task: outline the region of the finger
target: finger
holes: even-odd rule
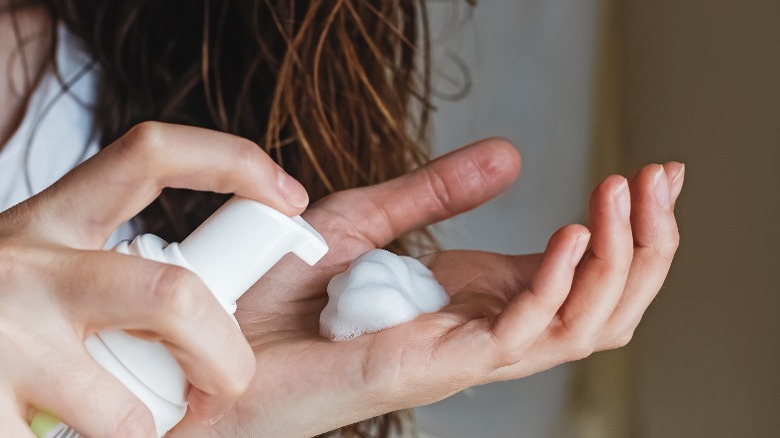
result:
[[[0,428],[3,432],[2,436],[28,438],[36,438],[27,423],[24,420],[17,401],[10,391],[0,395]]]
[[[193,273],[183,268],[155,262],[138,257],[102,251],[79,251],[60,264],[70,273],[59,287],[66,291],[62,306],[68,310],[73,320],[82,321],[85,334],[111,329],[130,330],[152,340],[159,340],[169,349],[181,366],[193,388],[190,392],[191,409],[200,418],[208,420],[228,409],[247,388],[254,373],[255,359],[251,348],[237,326],[201,280]]]
[[[257,145],[243,138],[216,131],[186,126],[149,122],[137,125],[117,141],[73,170],[41,195],[37,201],[50,204],[44,213],[53,216],[49,222],[59,224],[67,236],[94,241],[95,237],[104,240],[121,224],[134,216],[154,200],[164,187],[171,187],[225,193],[233,193],[265,203],[289,215],[299,214],[308,202],[308,196],[301,184],[287,174]]]
[[[585,257],[577,271],[571,293],[559,312],[560,329],[575,350],[593,349],[596,340],[618,302],[624,290],[633,252],[632,233],[630,219],[630,194],[626,179],[621,176],[611,176],[598,186],[591,197],[590,208],[590,228],[593,234],[590,251]]]
[[[499,194],[515,180],[520,170],[520,156],[511,144],[502,139],[495,138],[481,141],[444,155],[425,166],[398,178],[372,186],[335,193],[315,204],[302,214],[303,218],[323,235],[326,241],[350,241],[350,245],[342,245],[342,251],[330,251],[316,267],[298,273],[294,280],[296,290],[305,292],[301,298],[318,296],[321,289],[335,272],[340,271],[357,256],[372,249],[385,246],[396,238],[408,232],[451,217],[474,208]],[[282,287],[255,288],[241,298],[241,307],[266,308],[273,301],[268,299],[270,293],[287,294],[290,289]],[[291,281],[289,275],[283,274],[303,263],[294,258],[281,260],[259,283],[287,284]]]
[[[367,239],[377,247],[382,247],[401,235],[472,209],[496,196],[508,187],[517,177],[520,167],[520,156],[513,146],[503,139],[494,138],[481,141],[445,155],[417,170],[395,179],[373,186],[344,192],[322,203],[324,208],[337,205],[350,211],[346,225],[354,235]],[[314,211],[311,224],[316,227],[317,217]]]
[[[661,288],[670,268],[675,253],[679,243],[679,235],[673,211],[673,192],[679,194],[682,186],[683,168],[680,163],[668,163],[664,166],[658,165],[645,166],[631,181],[632,205],[632,221],[634,241],[634,256],[623,296],[609,320],[607,327],[600,340],[599,349],[616,348],[624,345],[629,341],[645,310]]]
[[[54,413],[63,422],[84,436],[97,437],[157,437],[154,420],[151,413],[141,401],[137,398],[115,378],[89,357],[83,347],[78,344],[78,339],[74,338],[74,349],[59,353],[56,361],[47,361],[45,373],[41,373],[36,380],[25,384],[30,404],[45,411]]]
[[[518,361],[523,353],[545,330],[550,324],[559,308],[564,301],[571,288],[576,266],[580,261],[587,247],[590,236],[587,229],[580,225],[571,225],[561,229],[552,236],[544,253],[538,270],[527,290],[515,296],[494,322],[492,330],[496,342],[504,353],[508,354],[509,360],[502,360],[502,367]]]

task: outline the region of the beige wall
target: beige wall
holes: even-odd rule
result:
[[[542,0],[484,0],[469,14],[463,1],[428,1],[433,22],[435,88],[445,94],[461,91],[463,72],[453,60],[455,54],[467,65],[472,88],[464,98],[456,101],[435,99],[434,140],[436,153],[440,154],[483,137],[499,135],[510,139],[523,154],[523,172],[518,182],[501,196],[484,206],[448,222],[438,229],[441,240],[448,247],[471,248],[510,253],[524,253],[542,251],[548,238],[558,227],[586,216],[587,197],[590,190],[593,82],[601,0],[554,1]],[[549,438],[560,425],[570,381],[570,366],[563,366],[524,379],[481,386],[458,394],[442,402],[416,410],[420,437],[472,438]]]
[[[634,0],[624,3],[627,56],[627,112],[625,164],[629,170],[647,161],[678,159],[687,163],[686,186],[679,202],[682,245],[667,284],[640,327],[630,352],[635,398],[636,434],[643,437],[780,437],[780,231],[780,45],[780,2],[771,0]]]

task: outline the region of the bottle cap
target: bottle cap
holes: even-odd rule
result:
[[[177,247],[189,266],[206,284],[222,304],[227,309],[284,256],[291,252],[308,264],[313,266],[327,253],[328,247],[322,236],[299,216],[291,218],[264,204],[244,198],[235,196],[229,200],[182,242]]]

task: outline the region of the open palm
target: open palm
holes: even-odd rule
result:
[[[680,164],[646,166],[632,181],[630,190],[624,177],[612,176],[597,187],[591,200],[590,231],[582,225],[566,226],[553,235],[544,254],[513,256],[474,251],[442,251],[422,257],[451,296],[451,303],[440,311],[387,330],[336,343],[318,336],[319,315],[327,301],[326,284],[358,255],[387,244],[400,235],[476,207],[504,190],[519,173],[519,157],[511,146],[500,140],[487,140],[442,157],[425,168],[384,184],[334,194],[311,206],[304,217],[323,234],[331,249],[327,257],[312,269],[290,256],[277,265],[239,303],[238,320],[257,357],[257,374],[247,394],[224,419],[208,430],[218,436],[310,436],[382,413],[437,401],[471,385],[523,377],[567,361],[579,359],[597,350],[625,345],[647,306],[660,289],[676,249],[677,233],[672,206],[682,184]],[[201,427],[189,417],[171,433],[186,435]]]

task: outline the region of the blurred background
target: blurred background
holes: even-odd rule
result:
[[[665,286],[649,310],[629,347],[560,367],[526,379],[469,389],[445,401],[415,410],[420,437],[780,437],[780,304],[780,74],[780,2],[764,0],[483,0],[471,10],[458,1],[430,1],[433,26],[438,114],[435,119],[435,147],[437,155],[486,136],[500,135],[509,138],[523,154],[523,175],[511,190],[482,208],[445,224],[438,231],[445,245],[515,253],[542,251],[549,234],[568,222],[585,222],[588,194],[597,181],[614,172],[632,175],[643,163],[676,160],[686,163],[686,184],[676,209],[683,241]]]

